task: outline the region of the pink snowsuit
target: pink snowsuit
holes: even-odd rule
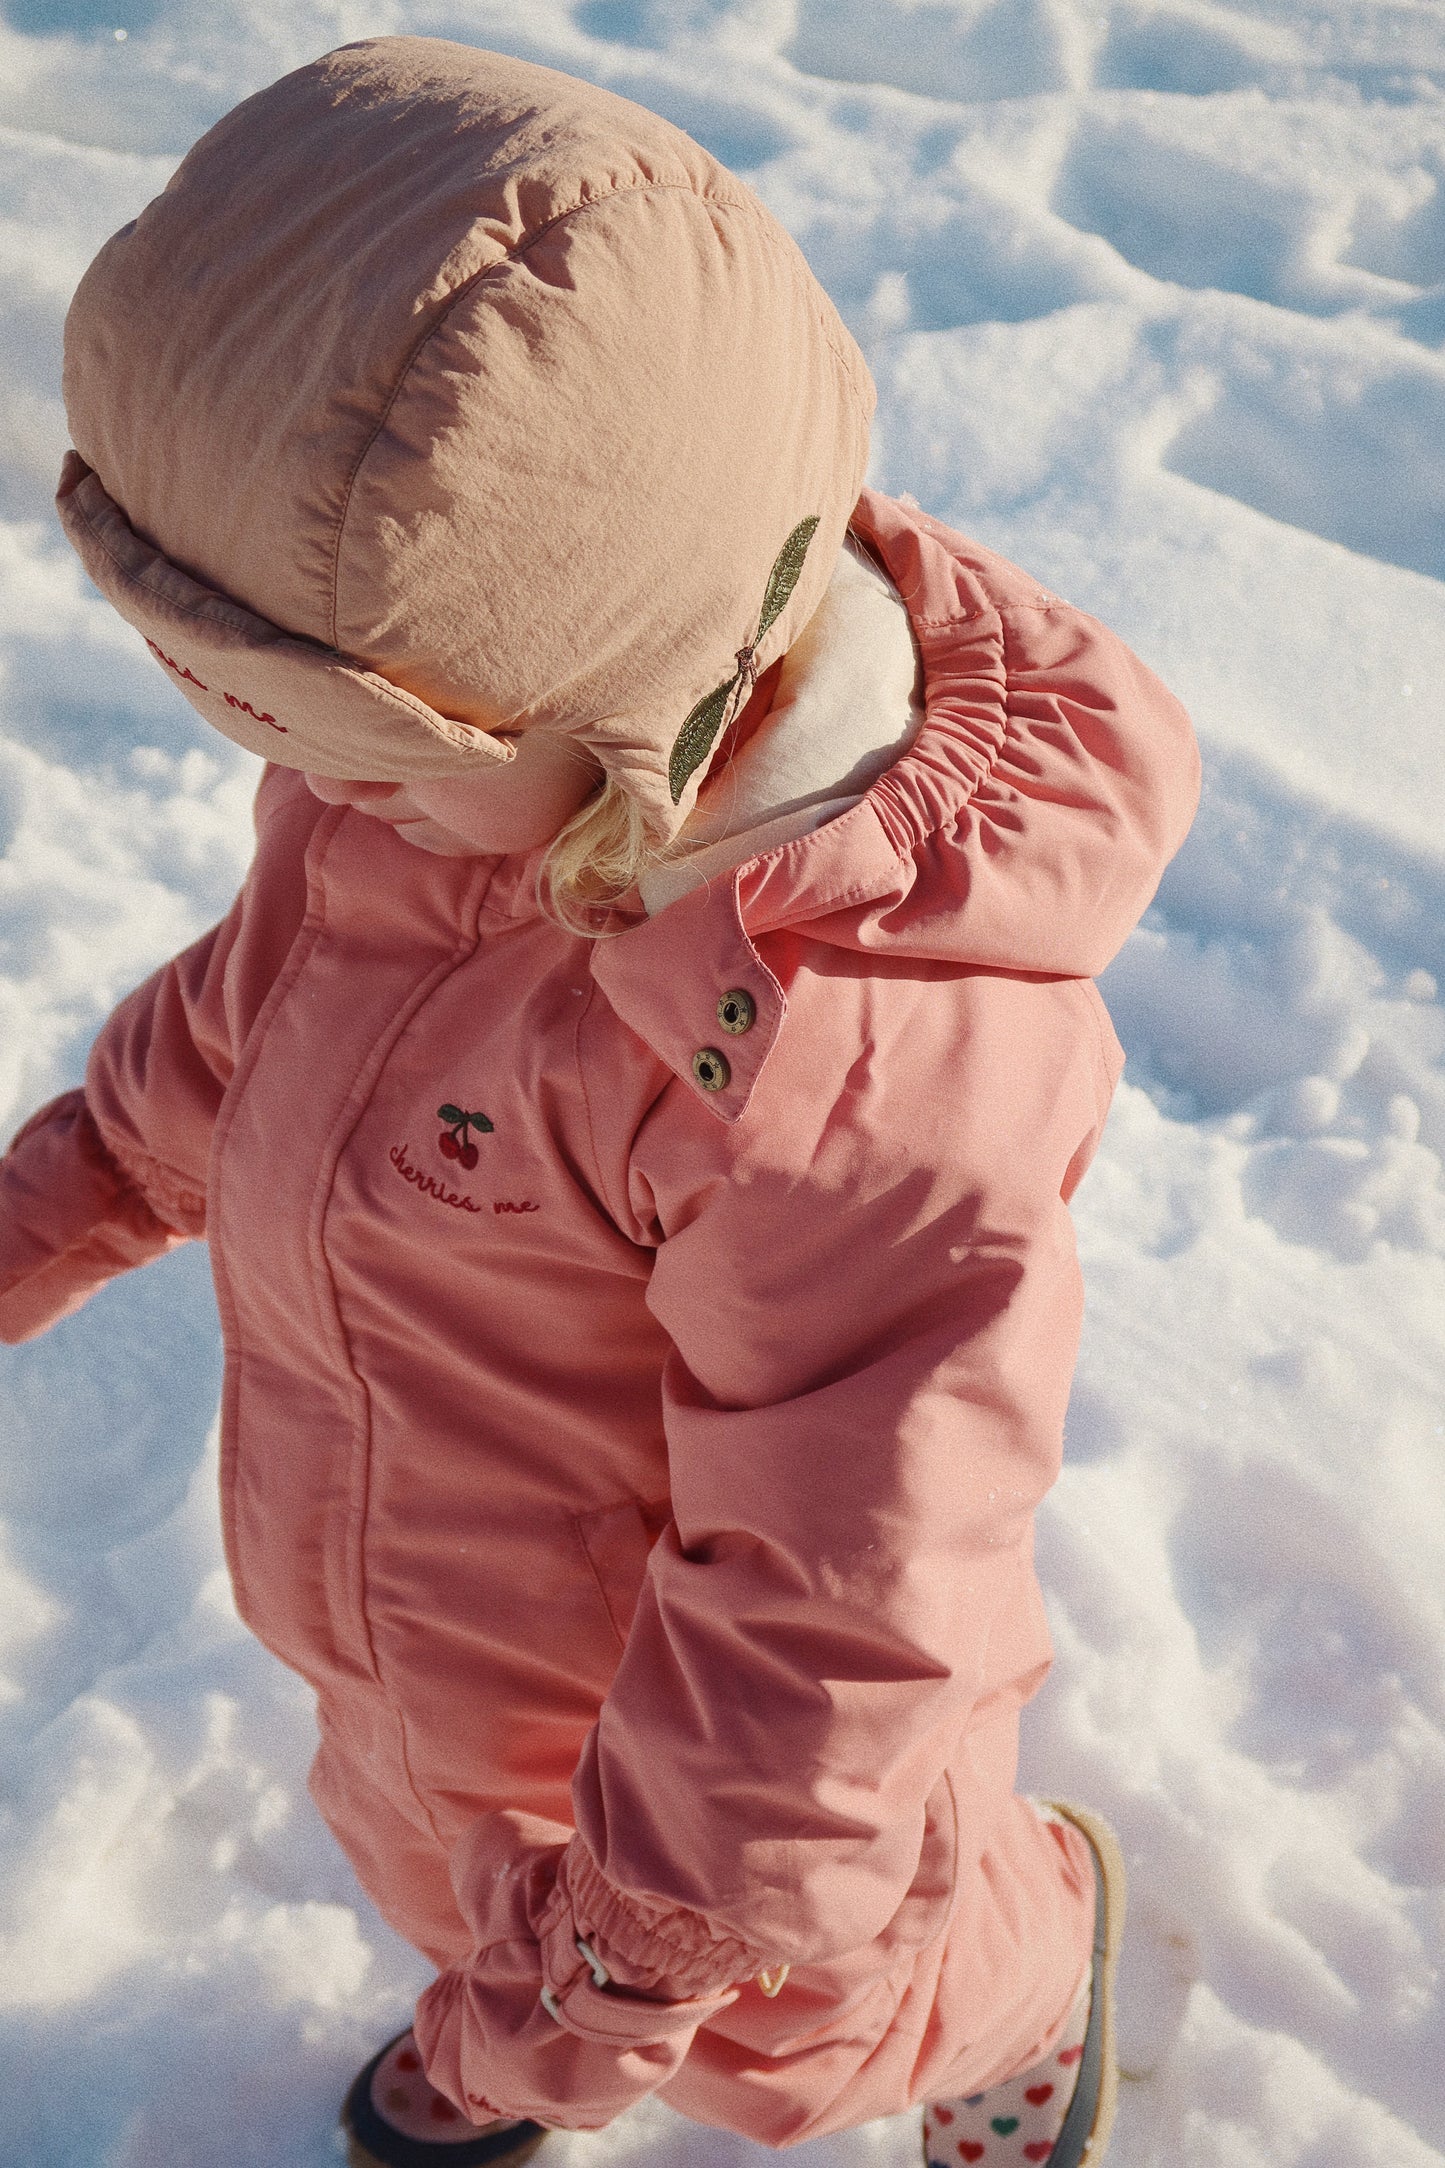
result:
[[[1050,1829],[1013,1792],[1018,1719],[1051,1655],[1031,1554],[1032,1511],[1055,1477],[1082,1302],[1067,1202],[1095,1150],[1123,1057],[1092,981],[1135,925],[1194,811],[1198,760],[1180,707],[1114,636],[1001,560],[915,512],[866,491],[853,520],[905,598],[927,677],[924,728],[855,809],[596,944],[565,934],[536,908],[530,859],[435,859],[273,767],[260,786],[255,866],[227,919],[125,1001],[98,1038],[86,1084],[39,1114],[0,1165],[0,1330],[20,1339],[182,1235],[209,1239],[226,1344],[222,1487],[226,1544],[242,1616],[319,1695],[315,1798],[382,1911],[442,1968],[416,2018],[430,2076],[461,2105],[591,2128],[652,2089],[697,2120],[782,2144],[1005,2079],[1048,2050],[1084,1965],[1093,1897],[1083,1838]],[[443,1105],[476,1116],[474,1167],[439,1152]],[[595,1987],[579,1935],[617,1983]],[[792,1966],[775,2000],[755,1976]]]

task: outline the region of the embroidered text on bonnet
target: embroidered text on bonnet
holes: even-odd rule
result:
[[[565,724],[643,804],[659,836],[681,825],[707,767],[705,753],[674,801],[668,768],[683,721],[737,668],[780,551],[805,519],[819,522],[796,580],[754,661],[759,669],[791,643],[822,597],[862,480],[874,392],[861,356],[791,239],[743,184],[682,132],[636,105],[559,73],[441,39],[378,38],[334,51],[252,96],[201,138],[156,200],[106,245],[80,284],[66,324],[65,398],[73,442],[57,498],[64,525],[92,577],[192,704],[225,735],[280,764],[360,781],[459,774],[512,752],[502,733]]]

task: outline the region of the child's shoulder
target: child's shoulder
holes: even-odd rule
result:
[[[1041,612],[1062,624],[1097,626],[1096,621],[1051,590],[1034,573],[924,509],[910,493],[894,498],[865,488],[855,510],[851,529],[903,593],[915,621],[964,624],[983,607],[1005,620],[1039,623]]]
[[[898,502],[911,514],[915,523],[946,549],[952,558],[972,572],[990,601],[998,608],[1052,608],[1067,606],[1034,575],[971,536],[952,527],[928,512],[907,496]]]

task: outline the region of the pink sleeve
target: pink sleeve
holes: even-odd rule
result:
[[[185,1234],[162,1221],[121,1173],[102,1141],[81,1091],[64,1093],[33,1116],[0,1161],[0,1339],[11,1345],[29,1339],[74,1310],[114,1275],[146,1262],[185,1239]]]
[[[951,1810],[943,1777],[981,1708],[1027,1700],[1051,1658],[1031,1557],[1032,1512],[1056,1478],[1083,1305],[1068,1197],[1099,1137],[1110,1081],[1097,1021],[1078,981],[848,979],[834,969],[790,984],[795,1073],[770,1072],[753,1145],[727,1181],[675,1188],[674,1150],[657,1167],[668,1235],[656,1258],[648,1299],[674,1345],[662,1380],[674,1519],[656,1543],[622,1662],[573,1784],[579,1841],[597,1870],[587,1917],[635,1980],[695,1995],[778,1964],[829,1960],[886,1932]],[[806,1064],[844,1063],[862,1042],[890,1056],[854,1062],[827,1111],[806,1104]],[[867,1025],[847,1026],[855,998]]]
[[[107,1280],[205,1232],[205,1194],[210,1135],[229,1069],[216,992],[240,904],[228,918],[130,995],[105,1024],[89,1059],[86,1090],[66,1093],[31,1117],[0,1161],[0,1337],[11,1343],[31,1338],[82,1305]]]
[[[676,1086],[657,1104],[633,1160],[662,1230],[648,1300],[674,1345],[662,1383],[675,1519],[655,1545],[623,1659],[572,1785],[577,1831],[479,1824],[455,1856],[452,1876],[478,1952],[424,1995],[416,2024],[431,2077],[462,2104],[588,2128],[675,2070],[699,2018],[763,1969],[858,1950],[905,1912],[950,1903],[955,1789],[960,1740],[972,1721],[1028,1698],[1051,1655],[1030,1557],[1031,1512],[1055,1477],[1082,1308],[1067,1199],[1097,1142],[1114,1077],[1093,1004],[1078,983],[936,976],[928,983],[842,975],[791,977],[796,1068],[778,1045],[742,1142]],[[867,1071],[849,1065],[858,1040],[837,1015],[857,1000],[896,1058]],[[579,1936],[612,1977],[598,1990]],[[544,1983],[560,2015],[538,2008]]]
[[[85,1089],[64,1094],[29,1119],[0,1161],[0,1339],[12,1343],[31,1338],[74,1310],[111,1278],[205,1232],[205,1200],[212,1131],[241,1036],[283,956],[304,910],[304,839],[321,808],[300,783],[268,771],[257,799],[262,848],[245,887],[225,919],[126,998],[103,1027],[90,1056]]]

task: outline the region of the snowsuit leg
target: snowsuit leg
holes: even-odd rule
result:
[[[755,1985],[699,2031],[681,2069],[660,2095],[685,2116],[775,2146],[789,2145],[901,2111],[925,2099],[965,2095],[1003,2081],[1046,2055],[1064,2022],[1089,1953],[1093,1921],[1093,1869],[1081,1832],[1045,1825],[1027,1802],[1012,1795],[1019,1715],[1012,1711],[972,1737],[951,1778],[960,1813],[953,1901],[942,1926],[922,1945],[880,1948],[887,1938],[832,1964],[794,1968],[777,1999],[767,2000]]]
[[[1093,1921],[1093,1875],[1086,1842],[1078,1831],[1045,1825],[1027,1802],[1013,1795],[1020,1715],[1011,1709],[970,1734],[949,1773],[913,1888],[890,1928],[874,1942],[829,1962],[794,1967],[776,1999],[750,1983],[736,2003],[700,2028],[678,2073],[659,2095],[689,2119],[782,2147],[903,2110],[922,2100],[968,2093],[1001,2081],[1042,2058],[1063,2023],[1088,1955]],[[446,1849],[362,1780],[353,1763],[340,1771],[329,1744],[314,1767],[312,1787],[324,1814],[339,1777],[346,1809],[334,1814],[358,1877],[386,1919],[441,1969],[468,1960],[471,1940],[450,1885]]]
[[[448,1856],[443,1844],[403,1815],[379,1788],[366,1782],[351,1762],[342,1770],[335,1748],[328,1742],[313,1760],[309,1787],[320,1811],[341,1844],[363,1889],[390,1925],[441,1970],[464,1961],[471,1953],[471,1937],[459,1910],[448,1873]]]

